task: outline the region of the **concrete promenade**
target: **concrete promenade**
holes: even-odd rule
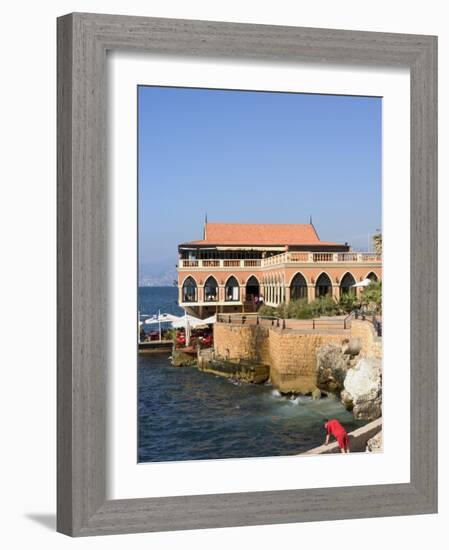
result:
[[[354,431],[349,433],[350,445],[350,452],[364,452],[366,449],[367,441],[376,435],[382,428],[382,418],[379,418]],[[327,445],[322,445],[300,454],[303,455],[330,454],[341,453],[337,442],[333,441]],[[323,426],[323,440],[325,437],[325,431]]]

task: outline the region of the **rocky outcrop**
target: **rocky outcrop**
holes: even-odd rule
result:
[[[353,356],[357,355],[361,352],[362,348],[362,343],[360,338],[352,338],[342,344],[342,349],[343,353],[349,355]]]
[[[317,349],[316,355],[317,359],[317,387],[326,392],[339,395],[344,388],[344,382],[351,364],[351,356],[345,352],[341,345],[328,344]]]
[[[211,349],[198,351],[198,357],[197,364],[200,371],[206,372],[244,382],[259,384],[265,383],[269,379],[270,371],[269,366],[241,360],[237,361],[232,361],[215,356]]]
[[[215,359],[209,362],[203,362],[202,365],[198,367],[201,371],[206,372],[247,383],[261,384],[266,382],[269,378],[269,367],[265,365],[256,364],[241,362],[233,362],[221,359]]]
[[[176,349],[172,351],[171,362],[172,366],[176,367],[191,366],[196,365],[197,361],[197,356],[193,353],[187,353],[182,350]]]
[[[347,410],[352,411],[353,409],[353,402],[351,394],[347,391],[348,390],[343,389],[340,394],[340,398],[343,405],[345,406]]]
[[[373,420],[381,417],[382,397],[382,384],[381,359],[376,356],[367,357],[358,355],[361,348],[359,339],[351,339],[341,346],[333,344],[325,345],[317,349],[316,355],[317,359],[317,387],[324,392],[336,394],[347,409],[353,412],[355,418],[365,420]]]
[[[382,431],[379,431],[375,436],[371,438],[367,441],[366,450],[366,451],[371,452],[381,452],[382,450]]]
[[[353,411],[354,417],[358,419],[371,420],[379,418],[382,413],[382,382],[381,359],[373,357],[366,357],[360,359],[354,367],[348,370],[344,383],[344,392],[341,393],[342,401],[348,409]]]
[[[317,388],[316,389],[312,391],[311,395],[313,400],[316,400],[321,399],[322,395],[321,390]]]

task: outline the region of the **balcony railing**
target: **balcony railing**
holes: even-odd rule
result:
[[[286,252],[281,254],[280,254],[266,258],[262,260],[262,266],[266,266],[277,265],[280,263],[309,263],[311,255],[307,252]]]
[[[262,264],[262,260],[258,259],[231,259],[209,260],[204,259],[202,260],[179,260],[179,268],[235,268],[260,267]]]
[[[382,259],[381,254],[350,252],[345,253],[311,252],[285,252],[263,259],[235,259],[195,260],[179,260],[179,268],[245,268],[266,267],[283,264],[308,263],[381,263]]]
[[[320,252],[315,253],[309,252],[286,252],[262,260],[262,267],[267,266],[292,263],[346,263],[381,263],[382,259],[381,254],[371,253],[366,253],[350,252],[342,253]]]

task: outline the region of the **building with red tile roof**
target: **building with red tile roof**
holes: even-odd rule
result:
[[[355,292],[353,285],[366,278],[380,279],[382,267],[381,256],[375,253],[354,253],[347,243],[321,241],[313,224],[257,224],[211,223],[205,221],[202,239],[184,242],[178,246],[179,257],[178,274],[179,304],[194,315],[204,318],[216,313],[254,311],[257,303],[261,302],[275,306],[294,299],[304,299],[311,301],[318,297],[329,295],[337,300],[344,292]]]

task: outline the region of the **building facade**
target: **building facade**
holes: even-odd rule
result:
[[[358,291],[351,286],[367,278],[380,281],[382,274],[381,254],[353,252],[348,244],[321,241],[313,224],[226,224],[205,222],[202,240],[181,243],[178,247],[178,304],[196,317],[205,318],[216,313],[234,313],[255,310],[255,303],[262,299],[265,304],[275,306],[291,300],[306,299],[310,301],[322,296],[331,296],[338,300],[344,293]]]

